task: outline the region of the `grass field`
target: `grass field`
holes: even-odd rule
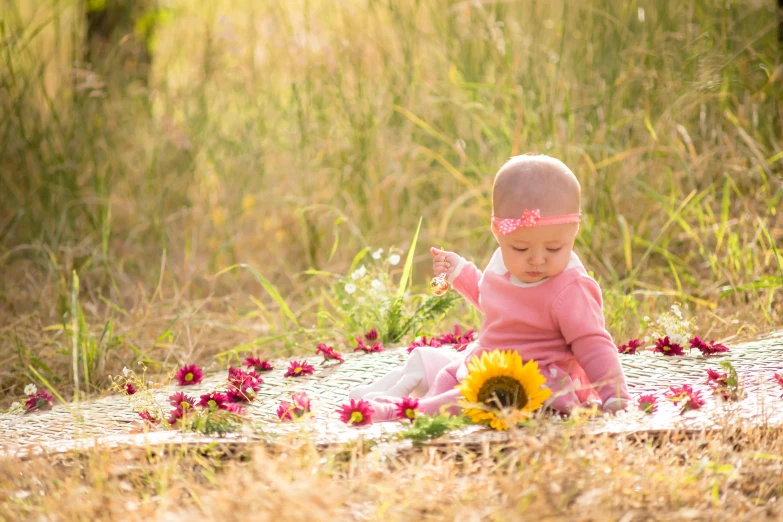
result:
[[[149,81],[132,79],[121,41],[103,63],[83,64],[84,26],[77,2],[0,0],[0,377],[0,408],[19,398],[26,383],[46,381],[65,398],[106,393],[110,376],[140,360],[161,373],[187,362],[217,369],[235,355],[277,356],[312,352],[318,340],[339,346],[372,322],[376,301],[344,309],[344,283],[362,249],[385,249],[378,265],[394,292],[405,264],[383,264],[390,251],[405,256],[422,218],[413,267],[411,294],[425,293],[430,274],[429,244],[452,249],[484,265],[495,247],[488,231],[492,175],[510,155],[535,151],[565,160],[582,182],[584,216],[576,252],[603,287],[607,326],[618,342],[645,333],[645,321],[679,302],[699,326],[699,335],[730,343],[779,328],[783,318],[783,217],[783,47],[778,41],[775,2],[766,0],[548,1],[369,0],[265,2],[170,0],[156,17]],[[160,518],[175,504],[216,517],[263,494],[268,509],[303,502],[329,519],[348,509],[381,519],[449,519],[503,505],[499,521],[528,506],[552,505],[552,519],[576,512],[587,483],[605,475],[598,462],[619,473],[596,499],[593,520],[619,519],[646,502],[662,515],[696,510],[706,518],[730,512],[759,514],[755,506],[783,494],[779,480],[770,491],[745,490],[746,478],[719,471],[736,457],[727,441],[625,448],[552,434],[546,449],[516,446],[499,458],[416,453],[397,466],[358,459],[345,469],[316,464],[336,457],[306,449],[224,466],[189,456],[153,460],[133,472],[140,482],[115,480],[101,452],[49,473],[37,463],[24,464],[25,475],[55,492],[15,507],[13,513],[51,513],[56,505],[69,505],[65,520],[88,519],[109,504],[115,511],[132,496]],[[755,459],[761,477],[773,477],[782,451],[779,432],[743,434],[772,459]],[[440,321],[424,323],[418,334],[444,330],[455,322],[477,328],[481,319],[463,302]],[[577,493],[540,493],[557,470],[568,470]],[[443,498],[443,486],[460,502],[425,512],[426,499]],[[242,484],[238,501],[220,496],[224,480]],[[468,485],[474,479],[488,481],[489,505]],[[659,476],[650,496],[633,484]],[[92,493],[95,504],[80,503],[79,488]],[[10,480],[15,463],[4,463],[3,481]],[[692,468],[704,457],[718,468]],[[329,500],[318,500],[314,490],[330,492]]]

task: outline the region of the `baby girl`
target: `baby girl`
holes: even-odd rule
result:
[[[597,404],[610,413],[626,408],[629,396],[614,342],[605,327],[600,287],[588,274],[573,249],[580,222],[580,185],[571,170],[559,160],[546,156],[516,156],[502,166],[494,179],[492,232],[499,245],[483,272],[456,253],[431,248],[435,275],[445,274],[448,282],[484,315],[479,338],[460,353],[442,348],[421,347],[414,349],[404,367],[396,369],[373,384],[356,388],[349,397],[369,399],[375,411],[373,421],[391,420],[397,417],[399,397],[419,396],[419,410],[429,414],[437,413],[444,407],[453,414],[459,411],[460,391],[454,388],[468,375],[467,361],[487,350],[516,350],[524,361],[535,360],[553,393],[546,405],[563,413],[569,413],[576,407]]]

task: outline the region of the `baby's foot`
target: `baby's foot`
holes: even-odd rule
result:
[[[423,383],[423,390],[426,394],[426,383],[423,373],[404,374],[397,383],[386,391],[377,391],[368,393],[363,397],[366,399],[374,399],[381,396],[398,397],[408,397],[415,391],[421,392]]]
[[[615,413],[624,410],[628,407],[629,401],[625,399],[613,397],[606,400],[603,406],[603,411],[609,413]]]
[[[395,402],[388,400],[369,400],[369,402],[374,411],[371,419],[373,423],[390,421],[398,419],[398,408]]]

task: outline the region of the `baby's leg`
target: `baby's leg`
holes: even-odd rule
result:
[[[363,399],[373,399],[381,396],[400,397],[412,396],[420,397],[427,393],[437,374],[441,369],[456,359],[461,359],[462,355],[451,350],[429,347],[418,347],[411,352],[401,374],[398,375],[398,380],[389,387],[387,381],[381,383],[372,390],[364,393]]]

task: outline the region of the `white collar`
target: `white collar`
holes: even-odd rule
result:
[[[484,271],[489,271],[495,274],[503,276],[509,272],[505,265],[502,256],[502,252],[500,248],[498,248],[493,255]],[[525,288],[534,287],[546,282],[549,278],[541,279],[543,280],[531,283],[526,283],[511,275],[510,278],[510,282],[516,286]],[[569,263],[563,271],[583,266],[576,253],[572,251],[571,253]]]

